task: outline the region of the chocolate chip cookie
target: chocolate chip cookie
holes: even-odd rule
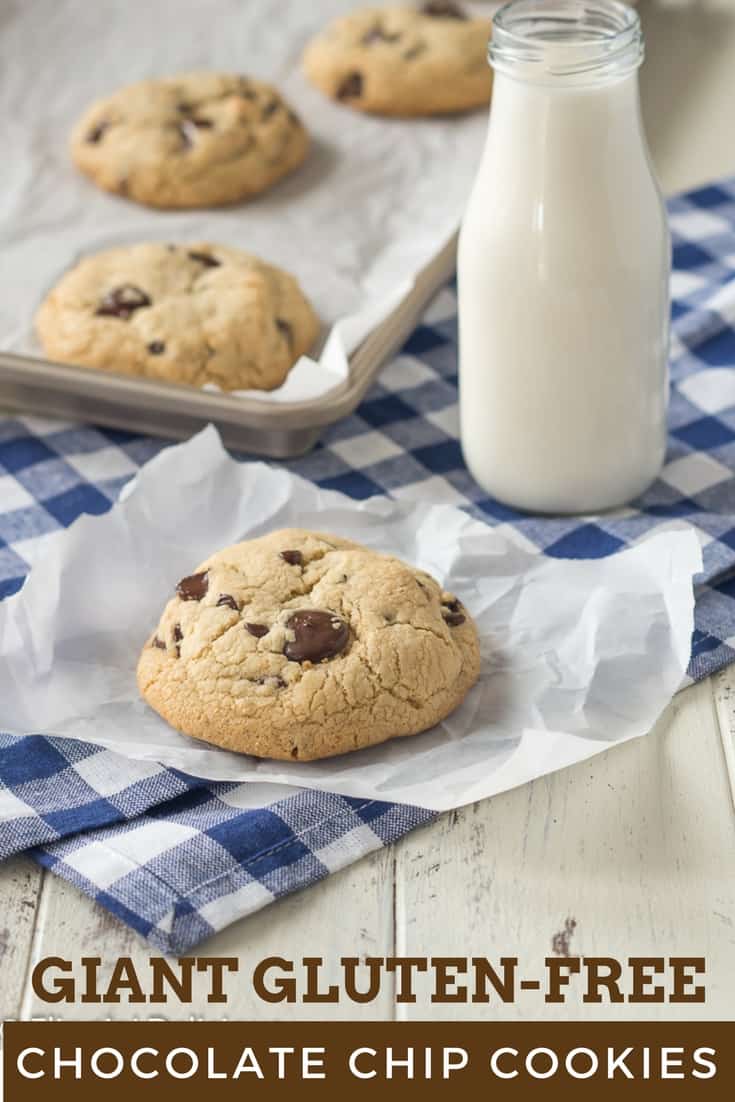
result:
[[[339,754],[426,730],[443,719],[459,704],[478,677],[480,661],[477,630],[466,608],[426,573],[336,536],[291,529],[244,542],[213,554],[190,575],[179,582],[138,662],[138,685],[143,698],[178,731],[237,752],[286,760],[310,760]]]
[[[101,188],[154,207],[167,208],[211,207],[241,201],[265,190],[304,161],[310,141],[299,118],[275,88],[265,83],[242,76],[202,72],[139,82],[91,105],[72,133],[71,150],[75,165]]]
[[[487,103],[490,98],[492,78],[485,54],[491,26],[490,20],[471,18],[461,6],[449,0],[428,0],[419,8],[403,7],[372,8],[357,11],[335,21],[308,45],[304,57],[304,70],[311,81],[331,98],[356,109],[381,115],[414,116],[459,112]]]
[[[108,250],[84,259],[64,275],[42,304],[36,318],[37,331],[46,354],[51,360],[198,386],[211,382],[225,390],[252,389],[271,390],[281,385],[293,364],[312,346],[319,332],[319,321],[293,276],[235,248],[199,242],[183,245],[148,243]]]

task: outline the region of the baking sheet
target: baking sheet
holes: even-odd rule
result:
[[[702,563],[698,539],[690,527],[663,527],[632,548],[600,560],[562,560],[546,557],[456,508],[375,498],[359,503],[262,464],[234,462],[211,427],[187,443],[167,449],[145,466],[110,512],[100,517],[86,516],[45,543],[43,560],[35,565],[22,591],[0,603],[0,724],[10,734],[42,733],[104,745],[133,758],[161,761],[189,773],[210,778],[284,784],[407,803],[442,810],[489,796],[589,757],[625,739],[645,734],[683,681],[690,653],[694,604],[692,580]],[[431,731],[330,760],[308,763],[263,761],[211,748],[177,733],[139,699],[135,676],[136,661],[178,579],[219,547],[284,526],[306,527],[342,535],[419,565],[459,596],[478,622],[484,661],[480,680],[453,715]]]
[[[477,165],[486,127],[486,109],[446,119],[394,120],[367,117],[329,101],[300,75],[299,61],[305,42],[332,17],[363,4],[358,0],[211,0],[106,0],[101,4],[84,0],[6,0],[0,7],[0,117],[3,121],[3,178],[0,187],[0,350],[41,354],[32,334],[33,315],[44,294],[71,263],[84,254],[117,245],[157,238],[174,242],[208,239],[239,246],[295,273],[325,323],[325,343],[317,363],[304,356],[279,390],[241,392],[266,402],[305,400],[325,393],[347,377],[350,354],[408,293],[415,277],[456,230]],[[72,124],[91,101],[137,79],[201,68],[240,72],[275,82],[300,113],[312,135],[313,148],[306,164],[268,193],[248,203],[218,210],[154,211],[100,191],[71,164],[67,146]],[[488,18],[496,4],[466,5]]]

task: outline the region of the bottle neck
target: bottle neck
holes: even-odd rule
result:
[[[638,120],[640,116],[638,76],[635,70],[590,84],[577,85],[564,83],[527,81],[505,72],[496,72],[494,80],[491,119],[507,111],[533,110],[543,117],[552,113],[559,116],[569,113],[586,113],[598,119],[601,126],[605,122]]]
[[[633,9],[615,0],[514,0],[496,13],[489,49],[489,60],[496,72],[526,82],[558,88],[576,88],[604,86],[634,72],[643,60],[643,38],[638,17]]]
[[[488,163],[499,164],[521,160],[526,173],[567,177],[576,172],[593,173],[598,180],[608,174],[616,177],[623,165],[646,161],[648,157],[639,104],[637,72],[633,71],[626,76],[595,86],[564,87],[520,81],[502,73],[496,74],[490,120],[487,151]]]

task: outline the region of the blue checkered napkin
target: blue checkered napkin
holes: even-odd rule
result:
[[[360,499],[379,493],[466,505],[492,525],[507,527],[544,553],[558,557],[603,557],[668,520],[693,524],[703,545],[705,568],[698,586],[690,677],[699,679],[731,661],[735,653],[735,179],[675,199],[669,204],[674,238],[672,396],[668,461],[660,479],[635,506],[596,518],[541,519],[524,516],[487,498],[464,469],[457,439],[456,386],[456,301],[452,286],[441,292],[397,359],[389,365],[357,412],[328,432],[320,448],[289,466],[302,476]],[[204,782],[149,763],[137,763],[87,745],[40,737],[0,739],[0,857],[29,848],[36,859],[87,892],[166,952],[184,952],[213,931],[395,839],[433,816],[422,810],[307,791],[288,796],[263,786]],[[82,512],[103,513],[136,469],[163,446],[162,442],[111,430],[67,426],[31,418],[0,419],[0,597],[15,591],[50,539]]]
[[[433,818],[432,812],[369,800],[360,800],[307,790],[272,801],[273,786],[203,782],[151,763],[133,762],[102,749],[70,740],[1,736],[0,741],[0,859],[27,848],[40,863],[75,884],[164,952],[183,953],[218,929],[292,891],[313,883]]]
[[[204,787],[204,783],[153,763],[134,762],[106,750],[75,741],[32,736],[22,739],[0,734],[0,860],[21,851],[90,829],[117,824],[137,817],[152,808]]]

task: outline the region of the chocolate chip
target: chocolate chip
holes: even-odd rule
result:
[[[208,573],[205,571],[186,577],[179,582],[176,588],[178,596],[183,600],[187,601],[191,600],[200,601],[206,594],[208,590]]]
[[[280,105],[279,101],[275,98],[273,98],[262,108],[261,115],[261,121],[264,121],[271,117],[278,109]]]
[[[466,618],[462,611],[462,604],[456,599],[442,602],[443,608],[442,614],[445,621],[449,626],[454,627],[464,623]]]
[[[370,45],[379,42],[391,43],[399,40],[403,36],[399,30],[393,33],[388,33],[380,23],[377,23],[366,32],[361,41],[362,45]]]
[[[336,95],[339,100],[347,100],[357,98],[361,95],[363,88],[363,78],[361,72],[355,71],[346,76],[338,87]]]
[[[287,642],[284,648],[284,654],[290,661],[318,663],[335,656],[344,651],[349,639],[349,629],[347,624],[333,612],[316,609],[305,609],[293,612],[286,623],[286,628],[294,634],[294,639]]]
[[[228,607],[235,611],[239,611],[239,607],[234,597],[228,594],[221,594],[217,600],[216,607]]]
[[[303,556],[301,551],[297,550],[285,550],[280,553],[283,560],[290,565],[299,566],[303,564]]]
[[[257,638],[262,638],[268,633],[269,627],[265,624],[246,622],[245,627],[249,634]]]
[[[293,347],[293,330],[291,324],[283,319],[277,318],[275,323],[278,331],[288,343],[289,347]]]
[[[152,641],[151,644],[152,647],[158,649],[166,650],[166,646],[165,642],[161,640],[158,636],[155,636]]]
[[[149,352],[153,355],[160,355],[164,353],[166,347],[164,342],[156,340],[148,344],[147,348]]]
[[[180,657],[180,643],[183,639],[183,633],[180,624],[176,624],[173,631],[173,639],[175,646],[175,653],[177,658]]]
[[[221,262],[210,254],[196,251],[189,251],[188,254],[189,258],[203,265],[208,268],[215,268],[221,266]]]
[[[259,685],[272,684],[277,688],[286,688],[286,683],[279,675],[265,675],[267,676],[262,676],[255,679],[254,683]]]
[[[96,315],[117,317],[122,320],[127,320],[135,310],[151,305],[151,298],[139,288],[131,284],[123,284],[111,290],[105,295],[96,311]]]
[[[467,20],[468,16],[462,9],[462,8],[451,0],[429,0],[421,7],[421,13],[427,16],[441,18],[460,20]]]
[[[99,143],[102,138],[109,127],[110,123],[106,121],[101,121],[87,133],[86,140],[88,143],[95,144]]]

